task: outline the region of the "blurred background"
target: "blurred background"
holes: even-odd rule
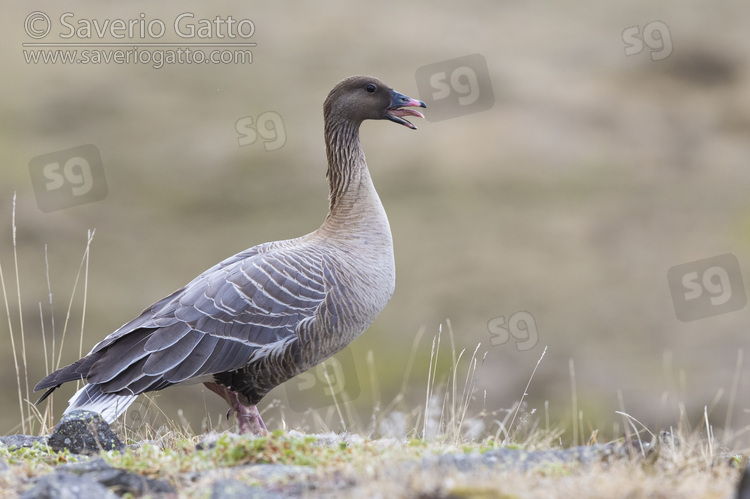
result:
[[[361,133],[369,167],[390,219],[396,250],[397,286],[391,302],[371,328],[329,365],[337,401],[346,403],[342,426],[319,370],[273,390],[260,405],[269,426],[393,433],[424,411],[433,338],[440,335],[434,394],[449,377],[452,363],[450,328],[456,354],[466,349],[458,368],[458,393],[462,392],[471,354],[478,347],[476,388],[468,412],[484,435],[497,433],[498,423],[521,397],[533,370],[547,348],[525,396],[522,415],[566,429],[562,442],[584,441],[597,428],[603,440],[624,432],[624,420],[614,411],[625,411],[655,431],[685,421],[698,429],[706,411],[715,433],[735,448],[747,445],[749,365],[743,357],[750,321],[745,291],[750,275],[750,6],[744,1],[708,2],[488,2],[415,2],[397,4],[294,2],[253,6],[245,2],[78,3],[69,9],[52,2],[6,5],[2,19],[0,118],[0,257],[7,303],[0,306],[2,374],[0,433],[22,431],[11,338],[15,343],[25,397],[21,331],[25,342],[29,386],[33,386],[59,356],[66,365],[136,314],[222,259],[257,243],[298,236],[316,229],[328,210],[321,105],[331,87],[347,75],[370,74],[429,105],[415,132],[388,122],[366,122]],[[154,401],[163,412],[200,430],[208,417],[216,426],[227,406],[200,386],[161,391]],[[190,44],[208,54],[212,43],[255,43],[252,47],[222,47],[225,63],[155,63],[158,54]],[[101,50],[100,63],[45,62],[56,51]],[[115,51],[138,53],[144,62],[104,61]],[[66,385],[55,394],[56,417],[76,387]],[[88,230],[96,230],[82,271]],[[236,61],[234,54],[249,50],[252,60]],[[11,229],[14,197],[16,233]]]

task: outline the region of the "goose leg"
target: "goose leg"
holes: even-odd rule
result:
[[[231,406],[227,413],[227,418],[229,418],[232,412],[236,412],[240,433],[251,433],[256,435],[260,435],[268,431],[267,430],[255,405],[247,406],[241,403],[238,396],[238,393],[230,390],[225,386],[221,384],[210,382],[205,382],[204,385],[210,390],[223,398]]]

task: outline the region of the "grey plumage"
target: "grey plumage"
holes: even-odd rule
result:
[[[101,412],[110,423],[124,412],[138,394],[185,382],[201,382],[226,399],[237,413],[241,431],[259,431],[265,429],[255,406],[269,390],[337,353],[367,329],[390,299],[396,282],[392,240],[387,217],[371,180],[359,140],[359,124],[365,119],[388,119],[415,129],[403,116],[423,116],[405,106],[425,106],[396,92],[373,77],[350,77],[337,84],[324,103],[326,149],[328,159],[329,213],[321,228],[303,237],[258,245],[227,259],[201,274],[181,289],[159,301],[97,344],[87,356],[45,377],[34,390],[49,388],[40,401],[63,383],[83,379],[89,383],[72,398],[67,411],[84,408]]]

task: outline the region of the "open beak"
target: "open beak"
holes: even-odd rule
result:
[[[386,111],[386,117],[390,120],[412,129],[417,129],[417,127],[407,120],[402,117],[407,116],[414,116],[424,119],[424,115],[420,112],[412,109],[406,109],[409,107],[417,107],[426,108],[425,102],[413,99],[395,91],[392,91],[392,97],[391,104]]]

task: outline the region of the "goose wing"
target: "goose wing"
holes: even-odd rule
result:
[[[51,388],[40,401],[64,382],[85,379],[91,384],[96,384],[103,394],[134,395],[208,375],[239,369],[249,362],[286,346],[297,339],[297,326],[304,321],[314,320],[316,309],[325,301],[327,288],[322,258],[295,248],[268,244],[252,248],[230,258],[203,273],[184,287],[145,310],[140,316],[126,324],[97,344],[86,357],[51,374],[38,383],[35,389]]]

